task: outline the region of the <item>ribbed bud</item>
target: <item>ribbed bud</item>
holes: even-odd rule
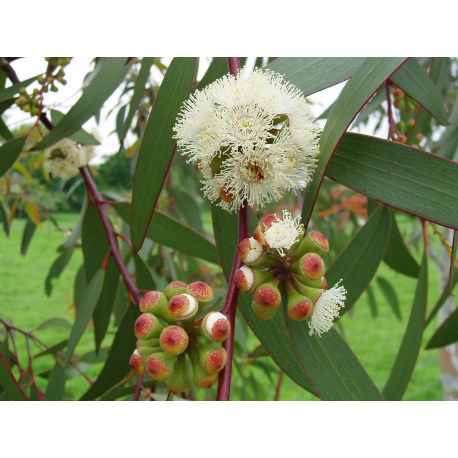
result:
[[[295,321],[302,321],[308,318],[312,314],[313,310],[313,305],[311,300],[307,297],[303,295],[298,293],[294,288],[290,282],[287,282],[286,285],[287,294],[288,298],[287,309],[288,316]]]
[[[257,264],[262,258],[265,251],[264,247],[258,241],[253,238],[247,238],[242,241],[238,246],[238,253],[240,258],[244,264],[249,266]]]
[[[251,305],[253,311],[260,320],[273,320],[277,312],[278,308],[276,308],[272,310],[266,310],[261,308],[253,301]]]
[[[166,297],[164,293],[157,291],[150,291],[143,296],[141,300],[139,305],[140,311],[144,313],[147,312],[152,314],[159,318],[164,320],[169,323],[173,322],[174,318],[169,314],[167,308],[168,302]]]
[[[231,328],[230,323],[226,316],[219,312],[209,312],[203,319],[200,325],[199,332],[202,335],[213,341],[218,342],[222,342],[228,338],[231,332]]]
[[[193,380],[196,387],[203,388],[211,388],[218,378],[218,373],[210,374],[206,372],[200,363],[199,357],[195,351],[188,352],[190,357],[193,369]]]
[[[272,310],[277,308],[281,303],[281,294],[275,281],[270,281],[270,282],[263,284],[257,288],[254,294],[254,301],[259,308],[266,310]]]
[[[188,294],[180,294],[171,298],[168,304],[168,311],[172,317],[173,317],[177,320],[184,320],[194,317],[198,310],[198,304],[196,299],[192,296]]]
[[[312,303],[315,303],[318,298],[320,297],[324,290],[320,288],[315,288],[306,286],[301,283],[294,277],[291,283],[296,291],[300,294],[307,297],[311,300]]]
[[[321,255],[326,254],[329,250],[329,243],[327,238],[322,234],[316,231],[310,231],[305,238],[302,238],[292,253],[295,259],[299,259],[307,253],[313,253]]]
[[[145,368],[142,359],[138,350],[135,350],[130,359],[129,363],[132,370],[138,375],[143,375],[145,372]]]
[[[188,335],[184,329],[178,326],[170,326],[163,330],[160,336],[160,345],[163,351],[171,354],[177,356],[184,352],[187,348],[189,339]]]
[[[178,280],[174,280],[164,289],[164,293],[167,299],[170,300],[173,296],[186,293],[187,284],[183,282]]]
[[[194,282],[187,286],[186,292],[192,296],[197,299],[199,305],[199,309],[202,309],[212,301],[214,297],[213,291],[211,287],[205,283],[200,281],[198,282]]]
[[[325,271],[325,265],[323,260],[318,254],[314,253],[308,253],[300,259],[298,263],[293,264],[292,271],[310,280],[319,280],[322,278]]]
[[[236,272],[235,279],[235,284],[237,288],[244,292],[250,293],[254,291],[257,287],[266,282],[273,275],[268,271],[260,270],[247,266],[243,266]]]
[[[168,353],[163,352],[159,352],[151,355],[146,359],[145,364],[145,368],[146,372],[150,375],[153,380],[160,381],[164,381],[168,379],[172,373],[175,365],[176,357]]]
[[[136,321],[134,327],[135,334],[138,339],[150,339],[158,337],[161,333],[164,328],[160,323],[158,319],[153,315],[149,313],[143,313]]]
[[[190,389],[192,385],[192,378],[191,373],[186,360],[186,354],[182,354],[178,356],[171,376],[166,380],[166,384],[169,388],[174,394],[179,394]]]
[[[209,374],[215,374],[221,371],[225,367],[227,360],[227,353],[225,349],[219,346],[213,345],[199,345],[201,344],[195,346],[191,351],[196,352],[198,356],[201,367]]]

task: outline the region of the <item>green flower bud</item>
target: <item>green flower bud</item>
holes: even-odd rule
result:
[[[170,377],[166,380],[166,384],[169,388],[174,394],[179,394],[190,389],[192,385],[192,376],[186,360],[186,354],[180,354],[177,358],[173,371]]]
[[[153,315],[149,313],[144,313],[137,319],[134,326],[135,334],[138,339],[150,339],[154,338],[159,337],[164,328],[160,323],[158,319]]]
[[[51,87],[51,91],[54,92],[58,92],[58,88],[53,84]]]
[[[192,351],[187,353],[189,354],[191,360],[193,371],[193,380],[196,387],[203,388],[211,388],[218,378],[218,373],[208,374],[201,365],[198,355],[195,351]]]
[[[155,347],[139,346],[137,349],[137,354],[141,357],[142,361],[146,361],[147,358],[152,355],[161,352],[161,348],[159,347]]]
[[[176,360],[176,356],[163,352],[159,352],[151,355],[145,360],[145,369],[149,376],[150,375],[153,380],[160,381],[166,381],[170,376],[173,372]]]
[[[130,359],[129,364],[132,370],[138,375],[142,375],[145,373],[145,369],[143,361],[140,354],[137,349],[135,350]]]
[[[235,279],[235,284],[237,288],[244,292],[251,293],[259,286],[267,281],[272,277],[272,273],[268,271],[256,269],[248,266],[243,266],[236,272]]]
[[[193,353],[197,355],[201,367],[209,374],[215,374],[220,372],[225,366],[227,362],[227,353],[225,349],[220,346],[216,345],[206,345],[198,344],[189,348],[188,353],[189,354]]]
[[[324,290],[325,289],[319,288],[315,288],[306,286],[299,282],[296,277],[293,277],[291,284],[297,292],[309,298],[312,302],[313,304],[320,297]]]
[[[192,296],[197,299],[199,305],[199,309],[202,309],[212,301],[214,297],[213,291],[211,287],[205,283],[200,281],[198,282],[194,282],[187,286],[186,292]]]
[[[419,143],[424,139],[424,135],[422,133],[418,133],[416,137],[416,141]]]
[[[304,285],[309,287],[323,289],[327,289],[327,283],[325,277],[320,278],[322,279],[315,280],[311,280],[306,278],[301,275],[295,274],[294,277]]]
[[[182,282],[178,280],[174,280],[164,289],[164,293],[168,300],[170,300],[173,296],[186,293],[186,289],[187,287],[186,283]]]
[[[400,121],[395,125],[398,132],[401,133],[405,133],[405,128],[406,126],[404,121]]]
[[[312,314],[313,310],[313,305],[311,300],[307,297],[303,295],[298,293],[294,288],[289,280],[286,284],[286,289],[288,298],[287,309],[288,316],[295,321],[302,321],[308,318]]]
[[[325,265],[323,260],[318,254],[314,253],[307,253],[297,262],[293,264],[291,270],[295,273],[304,277],[310,280],[321,280],[325,271]]]
[[[198,328],[195,329],[197,335],[200,335],[212,341],[217,342],[222,342],[228,338],[230,334],[231,330],[230,323],[226,316],[219,312],[210,312],[203,318]]]
[[[394,104],[393,102],[394,107],[396,107],[398,109],[402,109],[404,107],[404,103],[403,100],[395,100]]]
[[[162,319],[168,323],[173,323],[175,320],[168,311],[168,302],[166,297],[163,292],[155,291],[150,291],[144,295],[140,301],[139,308],[141,312],[146,313],[151,313],[157,317]]]
[[[395,100],[399,100],[403,98],[404,96],[404,92],[400,89],[398,88],[393,91],[393,96]]]
[[[270,282],[263,284],[257,288],[254,294],[254,301],[259,308],[266,310],[272,310],[277,308],[281,303],[281,294],[278,288],[278,284],[275,280],[271,280]]]
[[[170,326],[163,330],[160,336],[160,345],[163,351],[171,354],[177,356],[184,352],[188,346],[189,339],[188,335],[184,329],[178,326]]]
[[[172,297],[168,303],[168,311],[171,316],[180,321],[189,319],[194,317],[198,310],[198,303],[196,299],[192,296],[188,294],[179,294]]]
[[[403,134],[399,134],[396,139],[397,142],[400,143],[404,144],[407,142],[407,138],[406,135]]]
[[[253,301],[251,305],[253,311],[260,320],[270,320],[274,319],[278,309],[278,307],[274,309],[268,310],[263,309],[261,308]]]
[[[159,340],[158,338],[154,338],[152,339],[138,339],[136,343],[136,346],[137,348],[141,346],[146,347],[159,347],[160,345]]]
[[[405,113],[409,114],[413,113],[416,109],[415,105],[413,103],[412,99],[408,98],[407,97]]]
[[[329,250],[329,243],[326,237],[322,234],[316,231],[310,231],[306,237],[301,239],[298,244],[291,252],[295,259],[298,259],[303,256],[307,253],[315,253],[321,255],[326,254]]]

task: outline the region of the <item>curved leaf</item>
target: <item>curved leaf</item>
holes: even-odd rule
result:
[[[18,383],[10,369],[2,354],[0,352],[0,384],[12,400],[17,401],[28,401],[27,397]]]
[[[45,291],[48,297],[50,296],[53,288],[52,280],[59,277],[67,265],[73,253],[73,248],[67,250],[56,259],[52,265],[46,278],[45,283]]]
[[[79,99],[75,104],[64,116],[55,128],[38,144],[33,149],[38,150],[48,148],[62,139],[71,135],[78,131],[84,123],[97,113],[104,103],[121,83],[133,63],[125,65],[126,58],[120,57],[109,57],[103,63]]]
[[[208,85],[212,83],[217,79],[221,78],[223,76],[228,73],[228,61],[226,57],[213,57],[212,61],[207,70],[205,74],[197,85],[196,89],[201,90],[205,88]]]
[[[428,274],[428,258],[425,250],[421,265],[414,299],[410,316],[406,331],[389,378],[383,392],[385,399],[390,401],[401,400],[406,390],[415,366],[421,344],[424,326],[424,322],[427,304]]]
[[[52,370],[50,374],[46,391],[45,395],[45,399],[49,401],[59,401],[61,400],[65,390],[65,382],[66,380],[65,376],[65,372],[61,364],[57,362]]]
[[[396,317],[402,322],[402,319],[400,307],[398,298],[396,292],[392,286],[388,281],[381,277],[377,277],[377,282],[383,294],[388,302]]]
[[[21,252],[22,256],[25,256],[36,229],[36,224],[29,218],[27,218],[27,221],[25,227],[24,225],[24,230],[21,245]]]
[[[136,283],[137,287],[141,290],[151,290],[153,291],[157,289],[156,284],[153,278],[150,270],[148,266],[139,254],[134,255],[134,260],[136,276]]]
[[[93,136],[81,128],[73,134],[69,136],[70,139],[76,142],[87,145],[100,145],[100,142],[96,140]],[[55,109],[51,111],[51,119],[54,125],[57,125],[62,119],[65,115],[63,113]]]
[[[71,329],[72,325],[67,320],[60,318],[52,318],[45,321],[38,326],[35,330],[35,331],[46,330],[61,327]]]
[[[173,128],[178,113],[184,101],[189,97],[194,81],[198,62],[198,58],[179,58],[175,57],[172,61],[167,71],[152,109],[141,144],[137,163],[133,189],[131,223],[131,238],[134,254],[140,249],[149,227],[151,219],[173,156],[175,144]]]
[[[426,346],[426,349],[431,349],[443,347],[458,341],[458,308],[445,320],[435,332],[431,338]]]
[[[26,138],[25,136],[21,136],[8,141],[0,146],[0,177],[12,166],[22,151],[25,143]]]
[[[451,228],[458,229],[458,206],[456,205],[458,196],[458,164],[429,153],[398,143],[358,134],[347,133],[341,141],[326,173],[329,178],[387,205]]]

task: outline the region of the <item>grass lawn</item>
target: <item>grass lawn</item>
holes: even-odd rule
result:
[[[20,255],[21,238],[25,220],[16,219],[12,225],[9,239],[0,230],[0,315],[17,326],[30,331],[48,318],[61,317],[73,323],[74,315],[72,306],[73,284],[76,273],[82,262],[82,250],[75,250],[67,267],[60,277],[53,282],[54,286],[51,297],[46,296],[44,286],[45,279],[52,263],[58,257],[57,248],[66,238],[46,221],[42,229],[37,229],[26,257]],[[398,274],[382,263],[377,274],[390,282],[397,292],[402,314],[402,321],[397,320],[375,281],[372,285],[378,303],[378,318],[372,318],[366,292],[359,300],[352,313],[348,313],[342,318],[340,330],[378,387],[382,390],[387,380],[405,331],[412,303],[416,280]],[[442,400],[443,396],[436,350],[426,351],[422,350],[404,400]],[[281,391],[281,400],[311,400],[316,399],[303,390],[285,376]],[[64,328],[37,331],[37,335],[50,346],[69,337],[69,330]],[[428,307],[429,311],[439,296],[438,275],[434,264],[430,261],[430,281]],[[67,387],[76,399],[88,389],[88,383],[73,370],[74,377],[67,381]],[[94,341],[93,331],[89,326],[75,352],[80,355],[93,349]],[[79,215],[70,213],[60,213],[55,216],[60,225],[67,229],[72,229]],[[255,370],[256,376],[265,381],[265,391],[268,399],[274,399],[275,385],[270,382],[262,371]],[[34,370],[38,373],[49,368],[52,363],[52,356],[45,356],[34,361]],[[99,364],[88,369],[88,376],[95,378],[103,365]],[[21,336],[18,340],[20,351],[26,365],[25,343]],[[111,327],[104,341],[105,346],[110,344],[115,329]],[[423,342],[427,341],[434,331],[434,324],[426,330]],[[250,336],[250,348],[256,345],[256,337]],[[46,382],[42,379],[39,386],[45,390]]]

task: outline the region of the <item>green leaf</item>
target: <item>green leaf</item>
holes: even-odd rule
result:
[[[370,308],[371,308],[371,314],[374,319],[378,316],[377,305],[377,304],[373,290],[370,284],[367,288],[366,291],[368,300]]]
[[[341,141],[326,173],[329,178],[387,205],[451,228],[458,229],[458,208],[456,204],[458,195],[458,164],[429,153],[398,143],[358,134],[347,133]]]
[[[306,188],[304,194],[304,203],[302,211],[302,222],[307,226],[312,213],[316,198],[329,162],[333,155],[336,148],[345,132],[357,114],[372,96],[384,83],[404,62],[406,58],[367,58],[357,70],[352,78],[346,84],[335,103],[322,134],[320,142],[320,154],[312,182]]]
[[[105,273],[104,269],[100,269],[93,277],[83,295],[81,307],[77,315],[71,331],[67,347],[66,360],[66,364],[70,360],[77,345],[92,315],[102,289]]]
[[[449,284],[449,283],[446,285],[441,295],[431,311],[425,323],[425,327],[429,325],[440,309],[444,304],[451,294],[458,281],[458,278],[456,278],[454,283]]]
[[[120,143],[123,142],[132,123],[135,114],[142,99],[144,90],[147,82],[154,59],[154,57],[143,57],[140,71],[137,78],[133,95],[131,100],[128,114],[123,126],[123,130],[120,139]]]
[[[36,359],[40,357],[48,355],[52,355],[57,352],[59,352],[65,348],[67,348],[66,347],[68,343],[68,339],[66,339],[62,341],[39,353],[35,355],[34,354],[34,359]],[[70,328],[72,326],[68,323]]]
[[[229,72],[228,67],[228,61],[226,57],[213,57],[212,61],[205,74],[198,84],[196,89],[201,90],[218,79],[225,75]]]
[[[51,372],[48,383],[45,395],[45,399],[49,401],[59,401],[61,400],[65,390],[65,372],[61,364],[57,362]]]
[[[105,230],[96,206],[94,203],[90,203],[87,208],[84,217],[82,225],[82,242],[85,271],[87,283],[89,283],[95,274],[100,268],[110,249],[109,243],[106,235]]]
[[[6,140],[11,140],[15,137],[14,136],[10,131],[6,125],[1,117],[0,118],[0,136],[4,138]]]
[[[217,264],[219,264],[216,248],[211,242],[191,228],[159,211],[155,211],[152,218],[147,233],[147,237],[152,240],[186,254]],[[119,202],[113,205],[121,218],[129,224],[130,204],[126,202]]]
[[[2,354],[0,354],[0,384],[12,400],[17,401],[23,401],[28,400],[27,397],[18,383],[10,369]]]
[[[46,330],[56,328],[66,328],[71,329],[72,325],[66,320],[61,318],[52,318],[45,321],[38,326],[35,330],[35,331]]]
[[[386,101],[386,85],[383,85],[376,93],[360,112],[356,118],[354,122],[354,127],[362,123],[366,122],[370,115],[382,106],[382,102]]]
[[[401,234],[396,220],[395,213],[392,209],[390,209],[391,217],[391,231],[388,246],[385,255],[384,260],[386,264],[396,271],[410,277],[418,277],[419,269],[419,265],[413,257],[405,244]]]
[[[120,273],[116,262],[113,257],[110,257],[106,266],[102,290],[93,313],[94,333],[96,353],[98,352],[102,343],[104,337],[108,328],[110,319],[114,305],[119,281],[120,277]]]
[[[453,238],[453,244],[451,256],[450,273],[449,284],[451,285],[455,284],[458,280],[458,268],[456,267],[456,263],[458,250],[458,246],[457,231],[454,231]],[[451,286],[449,289],[451,293]]]
[[[152,109],[141,144],[136,169],[133,190],[131,224],[131,237],[134,254],[140,249],[149,227],[150,222],[173,156],[175,144],[173,128],[179,111],[184,101],[189,97],[196,74],[198,58],[180,58],[176,57],[172,61],[167,71]]]
[[[136,338],[133,329],[135,322],[139,315],[137,308],[131,305],[126,312],[121,323],[114,339],[112,347],[107,360],[100,374],[92,387],[81,397],[80,401],[92,400],[100,396],[106,392],[112,387],[118,383],[130,372],[129,359],[135,348]]]
[[[83,129],[81,128],[73,134],[69,136],[70,139],[76,142],[87,145],[101,145],[93,136]],[[63,118],[65,114],[55,109],[51,111],[51,119],[55,127]]]
[[[25,88],[27,87],[37,79],[39,75],[36,76],[31,78],[15,84],[7,88],[0,90],[0,101],[11,98],[12,97],[19,93],[19,90],[24,87]]]
[[[125,119],[125,114],[127,109],[127,105],[123,105],[119,110],[117,114],[116,121],[116,131],[118,135],[118,137],[121,143],[121,136],[123,131]]]
[[[114,315],[115,319],[115,325],[117,328],[120,324],[129,305],[129,301],[128,296],[127,289],[124,282],[120,280],[118,287],[115,303],[113,310]]]
[[[53,288],[52,281],[53,279],[58,278],[63,271],[67,265],[73,253],[73,249],[68,249],[55,260],[50,269],[45,281],[45,291],[48,297],[50,296]]]
[[[134,260],[136,276],[136,283],[137,287],[141,290],[148,290],[153,291],[157,290],[157,287],[150,270],[148,266],[139,254],[134,255]]]
[[[410,58],[391,78],[392,81],[417,102],[437,120],[441,125],[448,125],[447,114],[442,99],[437,88],[424,69],[415,58]]]
[[[335,261],[326,273],[326,279],[330,287],[334,286],[338,282],[342,279],[342,284],[347,291],[347,297],[345,303],[345,307],[340,311],[341,315],[349,311],[370,283],[376,272],[378,267],[384,256],[388,242],[390,230],[390,213],[387,207],[379,207],[371,216],[367,222],[358,232]]]
[[[392,286],[388,281],[381,277],[377,277],[377,282],[383,294],[387,300],[396,317],[402,322],[402,319],[400,307],[396,292]]]
[[[183,216],[191,227],[199,233],[203,235],[204,231],[202,223],[201,212],[198,205],[189,193],[186,193],[177,188],[173,187],[166,186],[168,194],[172,197],[175,202],[177,206],[178,214]]]
[[[420,268],[415,295],[409,320],[405,334],[389,378],[383,392],[385,399],[390,401],[401,400],[406,390],[415,366],[421,344],[422,339],[427,302],[428,274],[428,258],[425,250]]]
[[[431,338],[426,346],[426,349],[431,349],[443,347],[458,341],[458,308],[443,322],[435,332]]]
[[[37,226],[35,224],[30,218],[27,218],[27,221],[24,230],[22,238],[21,247],[21,252],[22,256],[25,256]]]
[[[57,126],[37,145],[33,149],[38,150],[48,148],[62,139],[71,135],[78,131],[84,123],[90,119],[102,106],[120,84],[131,67],[132,63],[125,65],[126,60],[122,57],[109,57],[101,66],[79,99],[75,104],[64,116]]]
[[[317,395],[313,387],[305,373],[298,359],[289,337],[282,310],[278,311],[275,319],[268,321],[260,321],[251,309],[252,295],[240,293],[238,302],[240,310],[251,329],[275,362],[295,383],[313,394]],[[215,238],[221,263],[225,276],[229,280],[237,245],[237,215],[226,211],[215,205],[211,205]]]
[[[284,80],[293,84],[303,91],[305,96],[309,95],[335,85],[352,77],[366,58],[360,57],[280,57],[268,65],[266,68],[284,75]]]
[[[0,176],[2,176],[14,163],[23,149],[25,142],[26,138],[25,136],[21,136],[8,141],[0,146]]]

